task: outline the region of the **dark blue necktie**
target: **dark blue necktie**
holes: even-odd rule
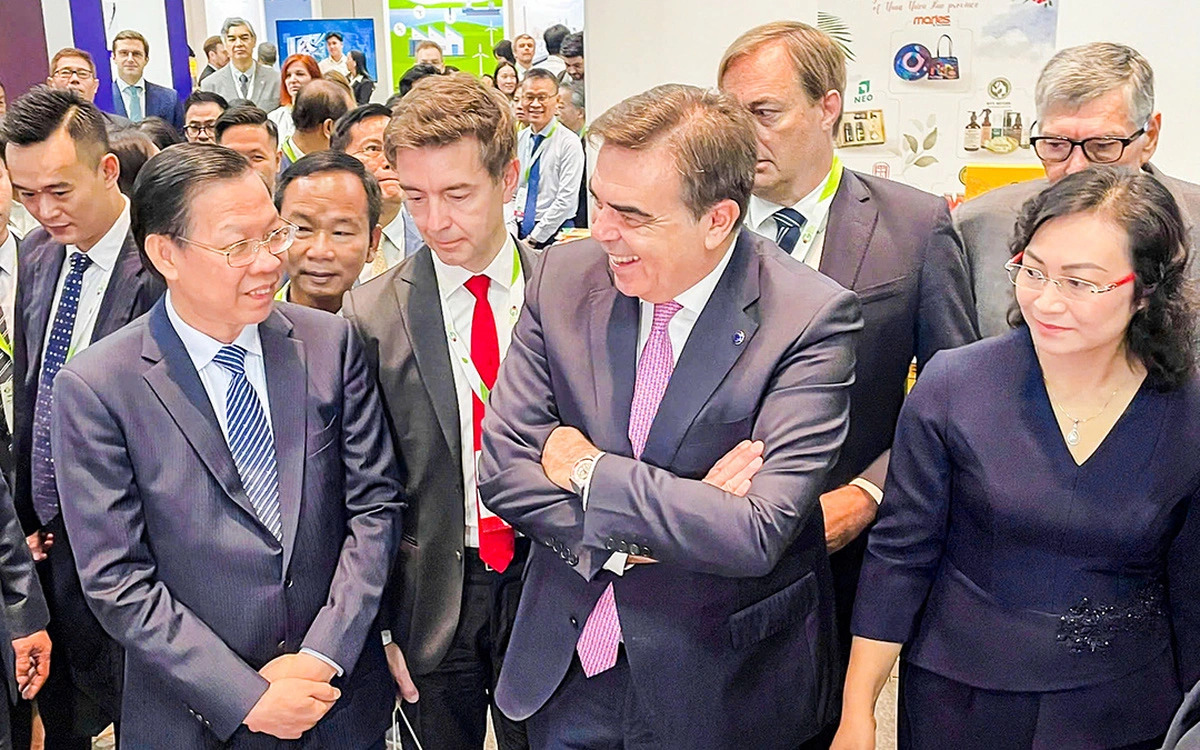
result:
[[[92,260],[81,251],[70,256],[70,268],[65,279],[49,340],[45,347],[34,412],[32,452],[32,489],[34,509],[43,526],[54,519],[59,514],[59,500],[56,487],[51,443],[52,388],[54,379],[67,359],[77,315],[83,277]]]
[[[772,216],[776,223],[777,228],[776,243],[788,254],[792,253],[798,241],[805,219],[799,212],[791,208],[785,208],[775,212]]]
[[[523,239],[531,233],[536,224],[536,210],[540,179],[540,159],[535,159],[539,149],[546,136],[540,135],[534,135],[531,156],[532,165],[530,169],[527,184],[527,192],[523,216],[520,226],[519,238]]]
[[[257,394],[245,375],[245,362],[246,350],[236,345],[226,345],[220,350],[213,360],[232,375],[226,394],[227,440],[245,491],[260,520],[271,532],[277,540],[281,540],[281,521],[278,493],[278,480],[275,448],[268,420]]]

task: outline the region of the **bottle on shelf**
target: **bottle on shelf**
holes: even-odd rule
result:
[[[976,112],[972,111],[970,114],[970,122],[964,127],[964,150],[969,151],[976,151],[980,149],[982,140],[982,130],[976,119]]]

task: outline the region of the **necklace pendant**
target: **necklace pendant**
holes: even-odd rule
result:
[[[1066,440],[1069,445],[1074,446],[1078,444],[1080,437],[1077,429],[1078,425],[1073,425],[1073,426],[1066,436]]]

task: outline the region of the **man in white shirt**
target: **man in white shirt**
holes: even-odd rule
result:
[[[139,122],[146,117],[154,116],[162,118],[179,130],[183,128],[183,114],[182,103],[174,89],[154,84],[144,79],[144,70],[149,60],[149,43],[141,33],[131,30],[123,30],[113,38],[113,55],[117,70],[117,78],[114,82],[113,101],[114,112],[135,122]]]
[[[522,81],[520,98],[530,125],[519,134],[518,151],[521,167],[521,177],[515,204],[517,215],[518,237],[527,240],[534,248],[542,248],[552,244],[560,229],[570,224],[578,209],[578,199],[585,162],[583,147],[579,137],[557,119],[560,86],[556,76],[535,67]]]
[[[232,17],[226,19],[222,25],[222,35],[230,55],[230,63],[207,77],[200,83],[200,89],[220,94],[226,101],[231,103],[238,99],[248,99],[268,113],[279,107],[281,94],[280,75],[275,69],[257,62],[253,57],[257,36],[251,24],[243,18]]]
[[[343,295],[357,284],[361,274],[370,267],[377,254],[381,233],[379,225],[381,206],[379,187],[359,160],[339,151],[327,150],[301,158],[281,178],[275,193],[275,204],[283,219],[296,227],[296,236],[285,258],[288,279],[276,298],[337,314],[341,311]]]
[[[382,748],[394,694],[374,618],[399,534],[399,471],[361,344],[347,323],[326,313],[272,300],[295,228],[280,218],[262,181],[239,154],[219,146],[180,143],[146,162],[133,193],[134,233],[150,267],[166,280],[169,293],[133,324],[72,360],[56,380],[54,434],[68,532],[77,546],[79,574],[90,607],[126,651],[121,728],[128,746],[150,748],[279,746],[265,734],[307,748]]]
[[[488,392],[510,342],[534,256],[511,236],[505,224],[503,205],[516,188],[515,125],[508,102],[468,74],[455,74],[423,82],[420,95],[402,98],[386,135],[386,150],[428,246],[382,276],[347,293],[344,310],[372,352],[399,454],[405,469],[406,527],[413,530],[403,543],[389,586],[389,664],[406,702],[403,709],[424,747],[483,750],[490,707],[500,749],[517,750],[527,747],[523,726],[502,716],[491,699],[515,615],[529,543],[477,502],[475,468]]]
[[[334,71],[339,72],[349,80],[350,75],[343,49],[344,35],[338,31],[331,31],[326,34],[324,39],[327,51],[327,56],[319,62],[319,68],[322,74]]]
[[[379,222],[383,231],[374,260],[363,268],[360,281],[364,282],[399,264],[403,259],[416,253],[424,245],[424,241],[404,203],[404,194],[396,174],[384,153],[384,133],[393,113],[385,106],[374,102],[352,109],[336,122],[329,149],[345,152],[357,159],[373,174],[381,190],[382,206]]]
[[[15,101],[4,121],[5,156],[17,197],[43,226],[24,239],[18,260],[14,354],[14,447],[17,458],[14,500],[40,575],[52,615],[50,633],[59,650],[39,708],[51,747],[84,743],[119,717],[122,660],[119,648],[100,626],[84,600],[61,515],[55,463],[50,442],[50,424],[57,405],[49,396],[61,367],[69,359],[145,312],[162,294],[163,286],[141,264],[138,247],[130,231],[130,205],[118,189],[119,164],[109,149],[105,124],[99,110],[73,93],[38,86]]]
[[[561,53],[563,42],[570,33],[569,28],[562,24],[555,24],[545,30],[543,36],[547,52],[546,56],[535,61],[534,67],[541,68],[547,70],[561,80],[566,72],[566,62]]]
[[[731,98],[693,86],[660,86],[615,105],[590,127],[599,149],[590,184],[595,203],[590,238],[547,251],[529,285],[500,381],[491,393],[478,472],[483,503],[534,541],[516,624],[496,693],[497,704],[508,717],[526,719],[531,747],[791,750],[818,730],[836,701],[835,639],[831,584],[818,507],[819,490],[845,435],[860,309],[854,295],[786,256],[768,240],[741,229],[756,161],[754,123]]]

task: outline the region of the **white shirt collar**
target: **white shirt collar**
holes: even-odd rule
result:
[[[549,136],[558,120],[556,116],[551,118],[551,119],[543,129],[535,133],[530,132],[531,137],[535,135]],[[527,129],[527,131],[531,131],[531,129]]]
[[[404,216],[405,212],[403,206],[392,221],[382,229],[382,234],[388,238],[395,246],[403,251],[405,244],[405,220]]]
[[[111,272],[123,247],[130,228],[130,205],[125,196],[121,195],[123,206],[117,219],[106,233],[87,253],[88,258],[97,266],[105,272]],[[82,251],[74,245],[67,245],[67,258],[73,253]]]
[[[235,86],[240,83],[239,79],[242,74],[246,75],[248,79],[247,84],[247,98],[252,92],[255,79],[255,74],[258,66],[257,62],[253,62],[248,70],[244,73],[238,70],[231,60],[228,66],[231,71]]]
[[[773,214],[782,209],[788,207],[765,200],[755,195],[751,195],[748,208],[749,227],[757,232],[767,220],[773,220]],[[805,217],[806,221],[814,215],[816,208],[820,201],[820,194],[829,178],[829,171],[814,188],[798,202],[790,207]]]
[[[676,296],[674,300],[687,310],[697,316],[702,312],[724,272],[730,260],[736,244],[736,237],[718,263],[708,274],[690,288]]]
[[[484,269],[483,274],[507,291],[513,282],[514,266],[515,242],[510,234],[506,234],[505,242],[500,251],[489,265]],[[435,253],[431,253],[441,296],[446,299],[476,274],[460,266],[447,265]]]
[[[198,330],[182,320],[174,308],[170,292],[168,291],[165,298],[166,309],[170,322],[182,341],[189,356],[198,372],[209,365],[225,344]],[[251,354],[262,357],[261,343],[257,325],[248,325],[243,328],[233,344],[241,347]]]
[[[2,243],[0,243],[0,270],[3,270],[10,277],[15,276],[17,264],[17,239],[12,227],[9,227],[7,239]]]
[[[119,87],[122,93],[124,93],[130,88],[134,86],[141,87],[142,92],[145,93],[145,86],[144,75],[135,82],[131,84],[118,77],[117,79]]]

